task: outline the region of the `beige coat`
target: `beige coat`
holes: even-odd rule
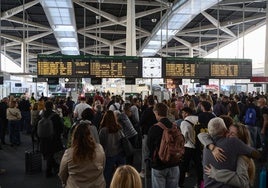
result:
[[[64,154],[60,165],[59,176],[62,182],[65,186],[65,188],[105,188],[106,184],[105,185],[105,180],[103,174],[105,163],[105,154],[103,149],[101,145],[100,144],[96,144],[96,155],[95,159],[92,160],[94,161],[85,161],[81,163],[78,164],[74,164],[72,160],[73,149],[71,148],[67,149]]]
[[[16,108],[8,108],[7,111],[7,119],[10,120],[14,120],[12,121],[16,120],[20,120],[21,118],[21,113],[19,109],[15,107]]]

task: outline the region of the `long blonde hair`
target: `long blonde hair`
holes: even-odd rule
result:
[[[111,183],[110,188],[142,188],[142,184],[140,176],[136,170],[136,169],[129,165],[124,165],[117,168],[113,176],[112,182]]]
[[[236,123],[230,126],[232,126],[237,127],[237,137],[246,144],[249,145],[250,145],[250,134],[246,126],[240,123]],[[254,159],[249,158],[246,156],[242,156],[242,157],[246,162],[248,164],[248,168],[249,182],[252,187],[254,185],[255,175],[255,164],[253,160]]]

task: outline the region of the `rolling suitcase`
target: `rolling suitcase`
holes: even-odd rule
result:
[[[42,171],[42,154],[38,151],[36,150],[35,152],[34,147],[34,143],[32,140],[32,151],[25,151],[25,168],[26,174],[34,174]]]

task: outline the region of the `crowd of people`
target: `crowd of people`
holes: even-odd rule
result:
[[[253,159],[260,158],[261,164],[266,164],[268,147],[268,117],[267,96],[263,94],[242,93],[229,96],[203,93],[196,95],[180,95],[173,93],[168,100],[158,101],[157,97],[152,95],[143,98],[130,96],[126,100],[120,96],[103,93],[97,91],[93,97],[80,96],[75,103],[70,96],[66,98],[49,98],[42,96],[39,100],[34,99],[34,94],[29,98],[23,94],[19,99],[12,96],[3,98],[0,104],[0,136],[1,144],[8,144],[12,147],[19,147],[21,143],[20,134],[28,134],[34,142],[38,143],[40,151],[46,161],[46,177],[58,175],[64,187],[142,187],[141,178],[149,178],[149,185],[154,188],[161,187],[174,188],[185,186],[185,180],[189,175],[190,169],[195,169],[196,175],[196,187],[253,187],[256,171]],[[160,122],[170,129],[174,124],[184,136],[184,155],[178,163],[172,164],[161,161],[157,153],[160,147],[163,130],[160,126],[156,126],[157,122]],[[122,145],[122,137],[127,137],[133,148],[141,149],[141,169],[139,173],[134,167],[134,154],[125,154]],[[38,122],[43,118],[50,118],[53,123],[53,136],[48,138],[39,137]],[[60,152],[64,153],[60,162],[56,161],[55,154]],[[0,169],[0,174],[5,173],[5,169]]]

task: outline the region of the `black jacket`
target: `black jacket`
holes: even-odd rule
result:
[[[142,131],[142,135],[147,135],[150,128],[156,123],[157,123],[157,121],[155,115],[153,111],[153,107],[148,107],[142,114],[140,119],[139,126],[141,127]]]
[[[54,135],[52,139],[46,138],[44,138],[40,139],[40,150],[43,155],[44,155],[45,159],[47,155],[52,154],[63,149],[63,143],[62,145],[61,135],[63,132],[63,126],[64,128],[63,122],[58,114],[52,111],[44,111],[42,115],[46,117],[47,117],[51,114],[54,113],[54,114],[51,118],[54,128]]]

